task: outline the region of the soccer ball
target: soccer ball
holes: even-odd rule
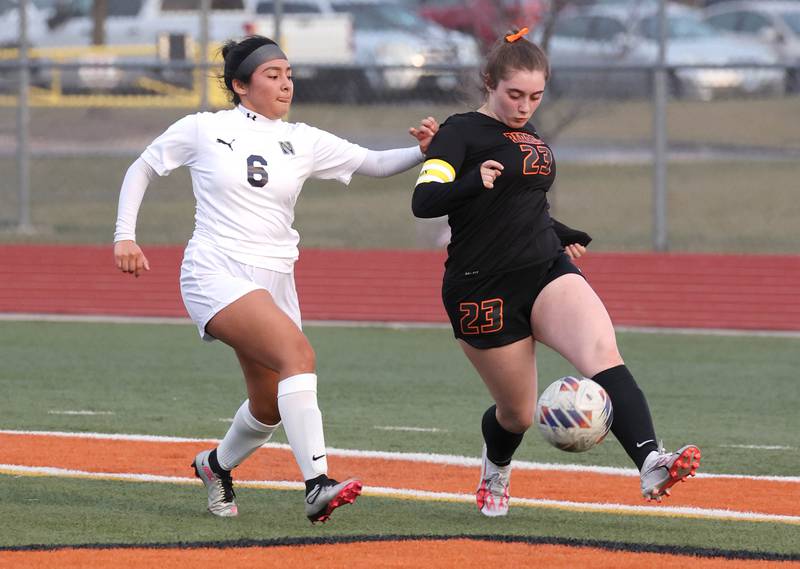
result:
[[[605,390],[593,380],[584,378],[580,379],[569,376],[555,381],[543,392],[538,401],[535,416],[535,422],[544,438],[555,447],[568,452],[583,452],[592,448],[604,440],[611,426],[613,419],[613,411],[611,401]]]

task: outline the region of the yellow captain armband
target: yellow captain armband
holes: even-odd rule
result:
[[[455,170],[450,164],[443,160],[439,159],[428,159],[423,165],[419,176],[416,182],[416,185],[429,182],[444,183],[453,182],[455,179]]]

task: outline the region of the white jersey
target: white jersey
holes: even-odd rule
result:
[[[179,167],[189,166],[196,203],[195,228],[192,240],[210,244],[241,263],[282,272],[290,272],[298,256],[299,234],[292,228],[295,204],[306,178],[336,179],[347,185],[353,174],[365,160],[368,150],[329,133],[302,123],[288,123],[281,120],[271,120],[240,106],[235,109],[190,115],[180,119],[145,149],[141,157],[162,177]]]

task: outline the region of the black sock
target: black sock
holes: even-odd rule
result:
[[[213,449],[209,455],[208,460],[210,468],[217,474],[221,475],[230,473],[230,471],[225,470],[219,465],[217,457],[217,449]]]
[[[322,474],[316,477],[305,481],[306,491],[307,496],[318,484],[321,484],[328,479],[327,475]]]
[[[600,372],[592,378],[606,390],[612,402],[614,416],[611,431],[640,470],[645,459],[650,452],[658,449],[653,422],[646,399],[627,367],[623,364]]]
[[[490,461],[498,466],[505,466],[510,464],[513,455],[523,439],[524,433],[520,434],[509,432],[500,425],[496,417],[496,405],[493,405],[484,413],[482,421],[482,432],[487,448],[487,456]]]

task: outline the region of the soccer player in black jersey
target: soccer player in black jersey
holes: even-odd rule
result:
[[[550,71],[545,53],[523,37],[524,30],[499,39],[487,55],[483,73],[486,101],[477,111],[453,115],[442,124],[430,146],[413,195],[412,210],[417,217],[427,218],[448,215],[451,235],[442,290],[444,304],[461,347],[484,381],[495,403],[485,413],[481,422],[484,441],[481,478],[477,493],[478,508],[488,517],[507,514],[511,459],[533,419],[537,394],[536,342],[556,350],[582,374],[603,386],[614,404],[612,431],[640,471],[642,495],[659,501],[675,483],[693,474],[699,465],[700,449],[690,444],[668,454],[658,443],[647,402],[619,353],[612,323],[604,305],[570,259],[582,255],[590,237],[550,218],[547,194],[557,171],[552,151],[529,121],[540,103]]]

